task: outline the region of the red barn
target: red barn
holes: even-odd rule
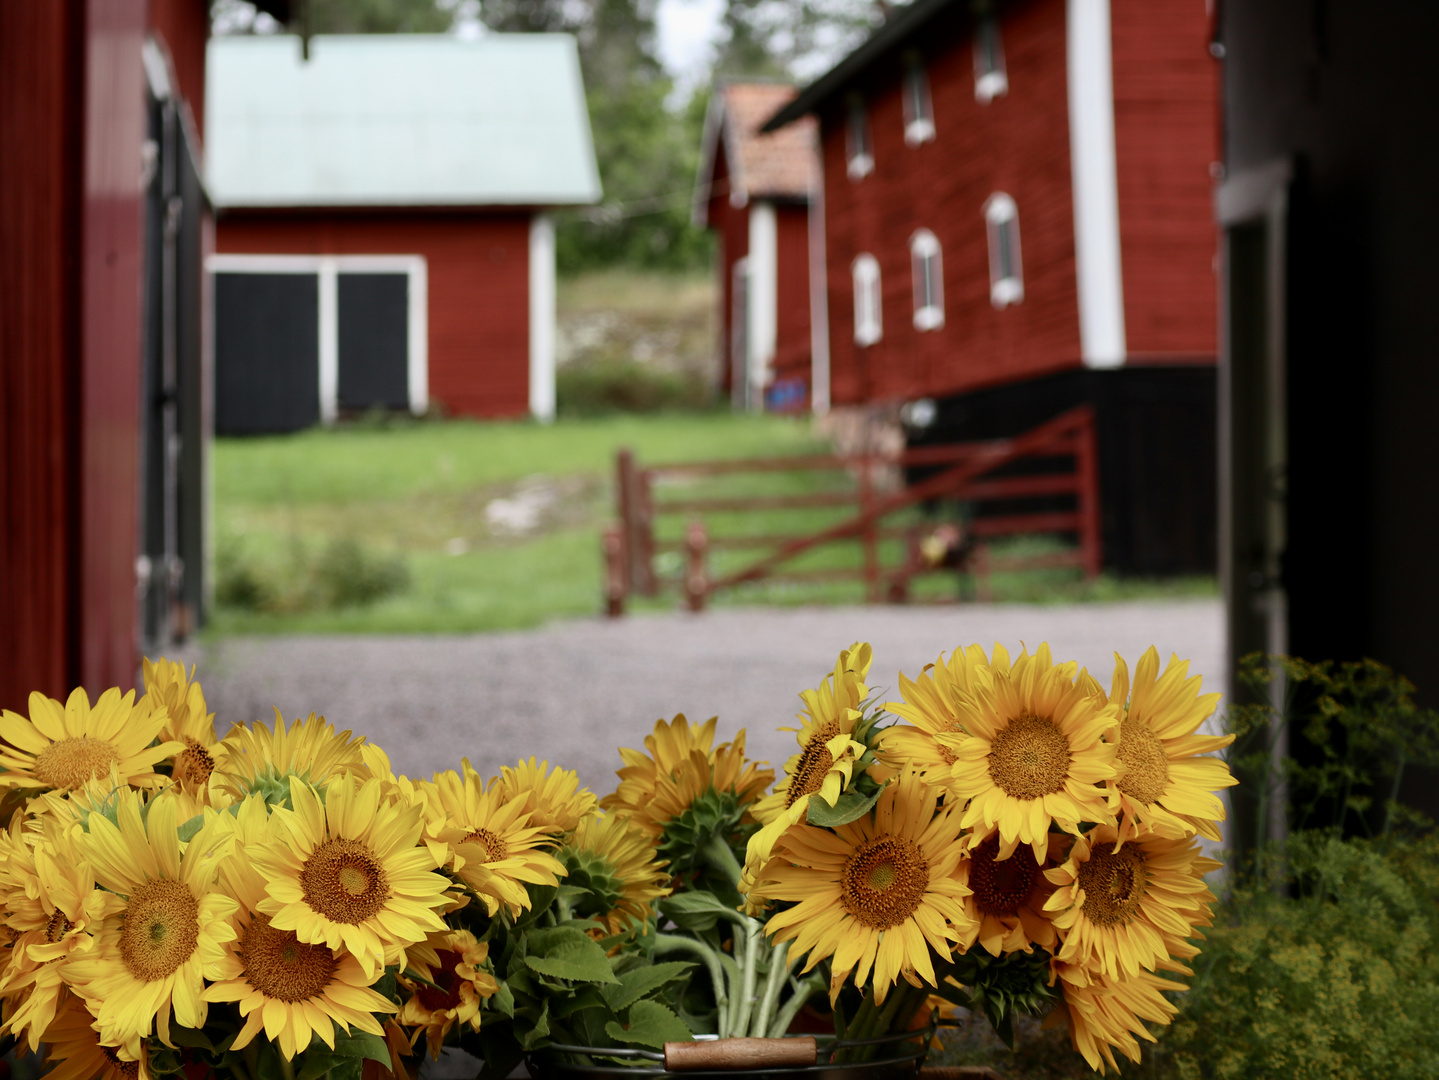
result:
[[[430,35],[317,37],[305,57],[297,37],[234,37],[212,41],[208,177],[218,213],[215,270],[216,342],[216,429],[221,433],[284,431],[374,408],[424,411],[436,403],[450,414],[486,417],[554,415],[554,233],[546,208],[594,202],[600,193],[575,42],[569,35],[488,35],[473,41]]]
[[[807,118],[765,135],[759,131],[765,120],[796,96],[796,87],[780,83],[721,81],[716,84],[707,114],[694,210],[696,224],[709,227],[718,236],[716,266],[721,307],[719,351],[721,379],[737,406],[789,411],[806,408],[811,398],[812,336],[810,273],[811,243],[809,205],[818,183],[816,126]]]
[[[827,366],[834,405],[926,402],[908,412],[915,442],[1011,435],[1085,400],[1098,407],[1106,561],[1121,569],[1150,573],[1214,568],[1214,379],[1217,323],[1212,183],[1217,153],[1218,70],[1208,51],[1209,25],[1204,0],[1156,4],[1142,0],[1014,0],[981,6],[956,0],[915,0],[767,122],[764,131],[778,130],[812,113],[821,132],[828,353],[815,359],[816,372]]]

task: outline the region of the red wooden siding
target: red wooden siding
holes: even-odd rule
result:
[[[144,84],[140,55],[146,12],[144,0],[51,0],[40,4],[0,4],[0,145],[24,150],[8,155],[0,177],[0,457],[0,606],[7,627],[0,641],[0,706],[23,711],[31,689],[60,697],[81,683],[94,695],[111,685],[132,686],[136,672],[135,572],[139,419],[141,206],[138,179],[144,135]]]
[[[782,204],[776,205],[777,259],[777,330],[774,369],[778,377],[803,379],[808,386],[810,376],[811,337],[810,332],[808,205]]]
[[[197,135],[203,140],[206,44],[209,34],[209,3],[205,0],[149,0],[149,29],[162,40],[169,51],[174,68],[179,94],[187,103]]]
[[[734,327],[733,265],[748,254],[748,211],[746,207],[734,207],[730,200],[730,171],[722,137],[717,142],[707,213],[708,227],[715,231],[718,241],[717,273],[721,279],[717,283],[721,300],[721,332],[719,336],[719,354],[716,358],[720,386],[725,393],[731,392]]]
[[[1145,0],[1111,0],[1116,144],[1127,346],[1132,362],[1194,360],[1212,362],[1216,352],[1217,290],[1213,267],[1218,241],[1212,211],[1211,163],[1220,160],[1217,119],[1219,66],[1208,54],[1209,23],[1204,0],[1162,3]]]
[[[427,259],[430,398],[451,414],[484,417],[523,416],[529,412],[529,311],[528,266],[530,213],[526,212],[326,211],[267,212],[233,210],[222,215],[217,222],[216,250],[221,253],[333,255],[418,254]]]
[[[1064,0],[1035,0],[1006,8],[1003,36],[1010,92],[985,106],[975,102],[971,47],[963,4],[936,18],[917,44],[924,52],[934,106],[936,138],[914,149],[904,144],[900,83],[902,67],[898,57],[877,63],[865,84],[876,170],[857,184],[847,177],[843,101],[834,101],[821,117],[825,186],[832,395],[836,404],[950,395],[1079,365],[1079,343],[1069,151]],[[986,199],[996,190],[1011,194],[1018,206],[1025,291],[1024,302],[997,312],[990,304],[987,235],[982,211]],[[945,327],[934,332],[914,329],[909,239],[920,227],[932,230],[942,246]],[[872,253],[882,268],[883,340],[867,348],[854,345],[851,262],[861,252]]]

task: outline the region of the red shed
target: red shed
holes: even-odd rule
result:
[[[815,359],[816,372],[827,365],[835,405],[927,402],[907,416],[926,423],[916,440],[1010,436],[1084,400],[1098,407],[1107,558],[1111,565],[1148,572],[1214,567],[1214,369],[1217,325],[1212,180],[1217,155],[1217,69],[1208,51],[1209,25],[1204,0],[1157,4],[1138,0],[1016,0],[981,6],[957,0],[914,0],[765,124],[771,132],[813,113],[821,130],[828,353]],[[1145,516],[1175,518],[1169,541],[1146,533]]]
[[[808,117],[767,135],[758,131],[765,120],[796,96],[796,88],[784,83],[723,81],[716,83],[706,120],[694,210],[695,223],[711,228],[718,237],[716,267],[721,305],[719,363],[722,385],[729,389],[736,405],[791,411],[806,408],[811,399],[812,333],[811,306],[822,302],[811,294],[810,202],[818,183],[816,127]]]
[[[297,37],[237,37],[212,41],[209,179],[218,211],[216,254],[216,427],[222,433],[283,431],[373,408],[424,411],[437,402],[447,413],[483,417],[554,414],[554,233],[546,208],[594,202],[600,193],[575,42],[569,35],[485,35],[477,40],[424,35],[316,37],[304,57]]]

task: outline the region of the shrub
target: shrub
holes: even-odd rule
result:
[[[708,409],[714,405],[714,394],[704,379],[693,373],[664,370],[629,359],[608,358],[600,360],[572,363],[560,368],[556,377],[557,410],[560,415],[584,417],[624,413],[648,413],[666,411],[694,411]]]
[[[291,613],[368,605],[409,588],[409,571],[401,556],[373,553],[352,536],[330,539],[315,555],[298,537],[291,540],[287,559],[266,561],[255,558],[236,537],[223,537],[217,546],[215,599],[218,605],[256,612]]]

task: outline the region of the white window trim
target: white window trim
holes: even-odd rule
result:
[[[1005,60],[1000,24],[997,18],[991,15],[981,18],[975,25],[974,50],[975,100],[981,104],[988,104],[998,97],[1006,95],[1008,91],[1007,66]],[[987,33],[993,35],[995,68],[983,70],[983,66],[988,60],[984,47],[984,38]]]
[[[1021,302],[1024,297],[1022,251],[1017,205],[1012,197],[1003,192],[996,192],[987,199],[984,205],[990,268],[991,290],[991,303],[997,310]],[[1001,226],[1010,225],[1011,249],[1009,253],[1009,273],[1005,274],[1000,250]]]
[[[343,272],[400,273],[408,274],[407,386],[410,412],[421,416],[428,408],[427,260],[421,255],[355,255],[339,256],[214,254],[205,259],[208,273],[315,274],[318,278],[318,368],[320,414],[322,423],[332,424],[338,416],[338,274]]]
[[[877,343],[883,337],[881,272],[877,259],[868,253],[862,253],[853,260],[851,267],[854,313],[854,339],[857,345],[868,346]]]
[[[942,248],[936,236],[928,229],[919,229],[911,236],[909,244],[914,302],[913,324],[916,330],[927,331],[941,329],[945,324],[943,297],[943,269]],[[929,296],[921,296],[921,262],[933,261],[933,269],[929,281],[932,290]]]
[[[867,103],[851,101],[845,109],[847,173],[851,181],[858,182],[873,172],[875,166]],[[863,132],[863,138],[856,138],[856,128]],[[862,142],[865,148],[858,146]]]
[[[556,409],[556,335],[557,331],[556,246],[553,220],[548,214],[538,213],[531,217],[528,242],[529,296],[529,354],[528,358],[529,404],[532,417],[543,423],[554,421]]]
[[[927,71],[922,63],[912,59],[905,67],[902,85],[902,99],[905,116],[904,138],[907,145],[913,148],[933,140],[936,134],[933,112],[933,101],[929,85]],[[922,99],[922,106],[917,102],[916,98]]]

